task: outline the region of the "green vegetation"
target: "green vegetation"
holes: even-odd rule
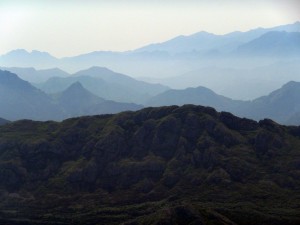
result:
[[[145,224],[228,224],[251,225],[262,224],[269,225],[284,224],[295,225],[300,223],[300,128],[279,125],[268,119],[258,122],[236,117],[229,113],[218,113],[213,108],[189,105],[179,107],[175,106],[155,108],[148,108],[135,112],[125,112],[113,115],[92,116],[68,119],[60,123],[52,122],[37,122],[25,120],[0,126],[0,224]]]

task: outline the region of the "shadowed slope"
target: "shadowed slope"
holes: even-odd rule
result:
[[[300,195],[299,186],[299,161],[300,132],[298,127],[283,127],[269,120],[257,122],[236,117],[228,113],[217,113],[213,108],[187,105],[180,107],[147,108],[136,112],[127,112],[114,115],[87,117],[66,120],[61,123],[21,121],[5,125],[0,127],[0,186],[1,193],[0,210],[0,222],[8,224],[75,224],[115,224],[241,224],[254,225],[258,224],[273,225],[286,224],[295,225],[300,223],[299,204]]]

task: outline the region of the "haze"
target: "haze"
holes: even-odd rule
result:
[[[294,22],[300,20],[299,1],[293,0],[280,1],[276,0],[260,1],[237,1],[233,0],[223,1],[196,1],[192,0],[184,1],[137,1],[133,0],[119,1],[115,0],[110,1],[15,1],[1,0],[0,5],[0,54],[4,54],[11,50],[21,48],[30,51],[35,49],[48,52],[57,57],[71,56],[98,50],[113,51],[121,51],[132,50],[151,43],[162,42],[179,35],[188,35],[203,30],[217,34],[223,34],[237,30],[244,31],[258,27],[270,27]]]

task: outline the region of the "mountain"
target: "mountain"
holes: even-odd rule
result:
[[[289,33],[296,32],[300,33],[300,22],[268,28],[259,28],[243,32],[237,31],[222,35],[213,34],[203,31],[198,32],[194,34],[185,36],[177,36],[170,40],[155,44],[151,44],[132,51],[121,52],[99,51],[95,51],[75,56],[60,58],[55,58],[48,53],[35,51],[29,52],[22,50],[15,50],[4,55],[0,56],[0,65],[3,67],[33,67],[39,69],[46,69],[56,67],[71,73],[94,66],[99,66],[106,67],[124,74],[129,74],[135,77],[169,77],[178,75],[204,67],[222,65],[226,61],[227,66],[237,68],[243,65],[248,67],[252,65],[256,57],[248,57],[244,58],[237,54],[237,49],[242,46],[259,38],[269,32],[276,31],[284,31]],[[281,48],[279,57],[285,59],[288,54],[282,54],[281,50],[285,50],[282,46]],[[263,53],[273,64],[275,59],[271,60],[269,54]],[[271,43],[266,44],[271,45]]]
[[[86,112],[91,106],[104,102],[105,100],[101,98],[96,96],[85,89],[83,87],[80,82],[75,82],[77,83],[74,83],[69,87],[61,93],[60,93],[56,96],[56,100],[61,107],[62,107],[64,111],[68,116],[68,117],[72,117],[86,115]]]
[[[59,60],[48,53],[34,50],[30,52],[27,51],[23,49],[18,49],[9,52],[6,54],[1,56],[0,59],[0,63],[2,67],[33,67],[41,69],[56,67],[55,64],[57,64]]]
[[[268,64],[271,62],[264,62],[268,65],[259,65],[266,60],[260,59],[253,61],[254,65],[249,68],[236,68],[232,65],[213,66],[206,67],[188,72],[175,77],[173,77],[162,79],[144,79],[149,82],[157,82],[168,86],[174,89],[184,89],[190,87],[204,86],[220,94],[234,99],[243,100],[252,100],[268,94],[273,91],[280,88],[283,85],[292,80],[295,81],[300,81],[299,73],[300,69],[300,59],[290,60],[279,60],[274,63]],[[235,63],[242,63],[240,60]]]
[[[7,224],[128,224],[222,224],[226,225],[243,224],[251,225],[262,224],[286,224],[295,225],[300,223],[299,159],[300,127],[288,127],[279,125],[270,120],[255,121],[239,118],[229,113],[218,113],[213,108],[188,105],[180,107],[147,108],[136,112],[126,112],[114,115],[93,116],[69,119],[60,123],[52,122],[37,122],[25,120],[8,124],[0,127],[0,224]]]
[[[82,76],[84,75],[96,78],[99,78],[109,83],[117,84],[123,87],[124,88],[130,88],[128,89],[133,90],[136,92],[140,95],[152,96],[156,95],[165,91],[170,88],[160,84],[153,84],[142,81],[136,80],[129,76],[122,74],[114,72],[106,68],[93,66],[95,67],[88,68],[90,69],[80,71],[74,74],[76,76]]]
[[[8,71],[4,71],[0,70],[0,116],[10,120],[27,119],[42,120],[46,120],[50,118],[55,119],[60,119],[61,114],[60,110],[57,106],[53,104],[51,98],[41,91],[34,87],[29,83],[21,79],[15,74]]]
[[[0,126],[6,124],[10,122],[11,121],[6,120],[2,118],[0,118]]]
[[[300,124],[300,112],[296,112],[298,113],[295,113],[288,118],[285,123],[285,124],[290,125],[295,125],[299,126]]]
[[[69,87],[61,93],[55,95],[55,100],[58,104],[63,110],[64,114],[64,118],[76,117],[86,115],[106,114],[111,113],[115,113],[128,110],[137,110],[142,108],[144,106],[134,104],[126,103],[122,103],[110,101],[107,101],[93,94],[87,90],[79,82],[75,82]]]
[[[22,79],[27,81],[31,83],[38,83],[45,82],[52,77],[67,77],[71,75],[57,68],[47,69],[41,70],[37,70],[34,68],[30,68],[10,67],[0,67],[0,69],[9,71],[16,74]]]
[[[29,83],[21,79],[15,74],[8,71],[0,71],[0,117],[6,118],[10,120],[30,119],[33,120],[53,120],[60,121],[60,120],[76,116],[87,115],[104,114],[122,112],[120,111],[136,110],[140,109],[144,106],[131,103],[122,103],[105,100],[89,92],[88,90],[84,89],[80,83],[75,83],[62,92],[54,94],[53,96],[49,96],[40,90],[34,87]]]
[[[136,103],[140,104],[145,102],[149,98],[168,89],[168,87],[162,85],[156,84],[152,84],[136,80],[128,76],[122,74],[116,73],[105,68],[97,67],[93,67],[86,70],[80,71],[70,77],[62,78],[55,77],[51,78],[46,82],[36,85],[39,88],[47,93],[55,93],[60,92],[64,90],[74,82],[79,82],[88,90],[98,96],[105,99],[120,102],[127,102]]]
[[[271,28],[259,28],[245,32],[234,32],[223,35],[217,35],[209,33],[203,31],[191,35],[185,36],[179,36],[165,42],[160,43],[156,44],[151,44],[147,46],[140,48],[135,51],[140,52],[148,52],[163,51],[175,54],[177,53],[199,51],[197,52],[203,53],[212,51],[221,52],[229,52],[234,50],[245,43],[250,42],[264,35],[269,32],[273,31],[300,32],[300,22],[297,22],[293,24],[284,25]],[[272,42],[272,39],[268,41]]]
[[[207,88],[201,86],[196,88],[189,88],[182,90],[169,90],[152,98],[148,101],[146,105],[153,106],[176,105],[193,104],[197,105],[210,106],[215,108],[218,110],[225,110],[223,109],[229,110],[230,108],[232,111],[234,107],[244,103],[241,101],[235,101],[229,98],[217,94],[211,90]]]
[[[35,86],[47,93],[51,94],[61,92],[67,88],[72,84],[76,82],[80,82],[83,86],[86,89],[99,97],[110,100],[121,102],[131,102],[140,103],[149,98],[149,96],[141,95],[133,90],[129,88],[116,84],[107,82],[99,78],[95,78],[88,76],[73,76],[64,78],[55,77],[51,78],[47,81],[43,83],[38,84]]]
[[[176,105],[192,104],[208,106],[216,108],[218,110],[227,111],[242,117],[245,117],[257,120],[269,118],[279,123],[286,124],[299,124],[300,104],[298,100],[300,97],[300,82],[290,81],[278,89],[265,96],[257,98],[251,101],[246,101],[234,100],[217,94],[211,90],[205,87],[189,88],[181,90],[169,90],[150,99],[146,105],[151,106]]]
[[[217,35],[202,31],[203,32],[196,33],[189,36],[184,36],[182,35],[165,42],[156,44],[151,44],[147,46],[140,48],[135,51],[139,52],[157,52],[162,51],[160,52],[178,53],[194,51],[207,51],[218,47],[220,41],[221,41],[222,37]]]
[[[94,66],[86,70],[82,70],[76,73],[75,72],[75,76],[85,75],[97,78],[99,78],[109,83],[112,83],[117,84],[123,87],[124,88],[129,88],[130,90],[134,90],[138,95],[152,96],[156,95],[165,91],[170,88],[160,84],[153,84],[142,81],[137,80],[132,78],[132,77],[122,74],[114,72],[106,68]]]
[[[256,99],[250,102],[244,107],[239,108],[236,114],[255,119],[270,118],[277,121],[281,123],[285,123],[295,114],[300,112],[300,104],[299,100],[300,96],[300,82],[291,81],[281,87],[281,88],[274,91],[268,95]]]
[[[284,31],[278,32],[280,31],[273,31],[265,34],[260,37],[238,47],[236,53],[239,55],[266,56],[271,56],[269,57],[276,56],[300,56],[300,32],[293,32],[289,33]]]

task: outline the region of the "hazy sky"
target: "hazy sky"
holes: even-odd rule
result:
[[[237,30],[244,31],[258,27],[270,27],[300,21],[300,0],[294,0],[174,0],[53,0],[0,0],[0,54],[4,54],[11,50],[21,48],[29,51],[34,50],[46,51],[57,57],[70,56],[100,50],[124,51],[134,49],[150,43],[161,42],[182,34],[188,35],[202,30],[217,34],[222,34]]]

